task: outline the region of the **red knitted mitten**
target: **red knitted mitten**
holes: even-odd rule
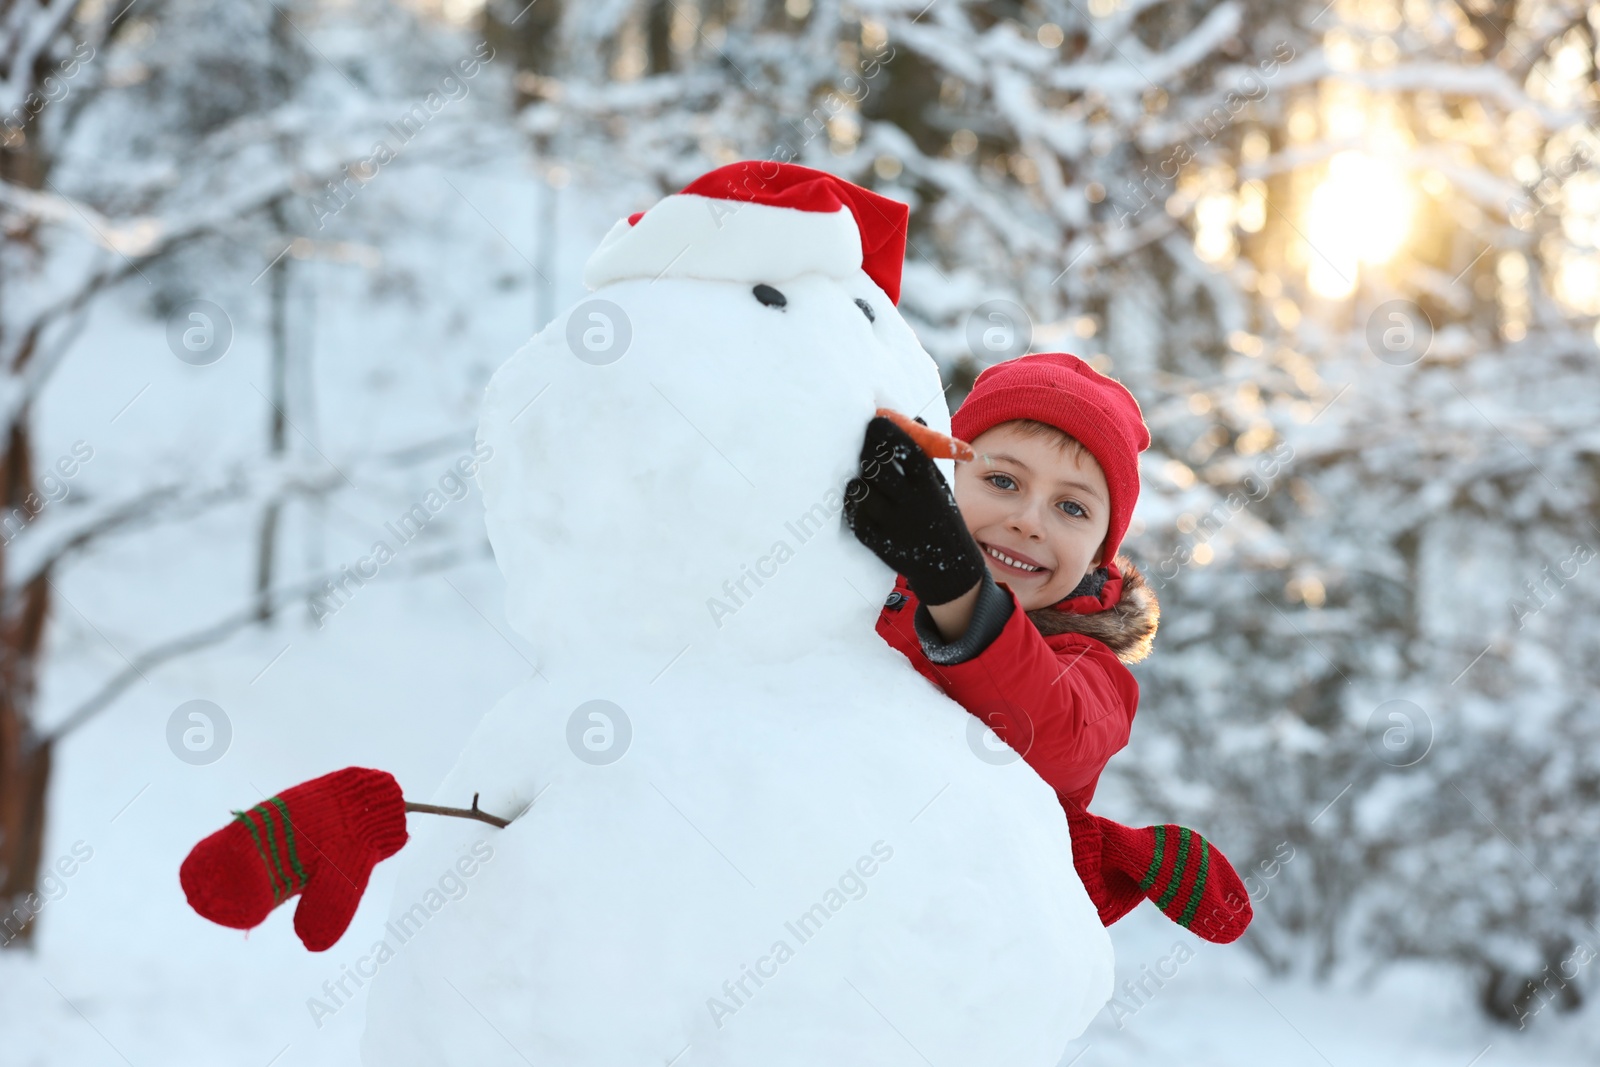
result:
[[[294,929],[309,951],[327,950],[342,936],[354,915],[374,865],[398,851],[408,839],[401,787],[388,772],[352,766],[295,786],[243,812],[235,812],[234,822],[198,843],[180,866],[180,880],[190,905],[203,917],[230,928],[249,929],[261,923],[274,908],[297,894],[305,893],[295,912]]]
[[[1185,827],[1170,824],[1133,828],[1067,806],[1076,869],[1098,910],[1103,925],[1110,926],[1147,897],[1173,921],[1209,941],[1226,944],[1241,936],[1254,916],[1247,891],[1227,858],[1201,835]]]

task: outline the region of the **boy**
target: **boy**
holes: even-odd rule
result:
[[[1071,823],[1076,865],[1107,926],[1147,896],[1175,921],[1214,941],[1231,941],[1242,933],[1250,915],[1243,887],[1223,856],[1198,835],[1182,827],[1127,828],[1086,812],[1108,758],[1128,743],[1139,686],[1125,665],[1148,655],[1159,618],[1157,599],[1128,559],[1116,555],[1138,495],[1138,456],[1151,442],[1137,403],[1125,388],[1068,353],[1044,353],[1009,360],[985,370],[952,420],[953,435],[972,444],[977,458],[957,465],[954,494],[930,459],[888,418],[871,420],[862,452],[862,477],[850,480],[844,516],[854,535],[900,575],[878,621],[877,632],[941,690],[991,727],[1056,791]]]

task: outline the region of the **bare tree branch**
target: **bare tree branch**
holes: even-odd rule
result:
[[[253,593],[248,604],[213,622],[140,653],[89,698],[78,705],[42,736],[43,743],[54,743],[78,729],[112,704],[136,681],[145,680],[147,672],[184,655],[217,645],[259,621],[258,610],[260,599]],[[283,585],[268,593],[273,611],[310,596],[341,576],[339,571],[327,571],[317,577]],[[399,577],[416,577],[456,565],[468,554],[459,547],[453,547],[416,560],[401,569]]]
[[[469,449],[474,438],[471,431],[459,431],[378,453],[340,458],[338,465],[324,470],[314,458],[294,454],[279,461],[258,462],[254,470],[241,468],[195,486],[192,481],[170,481],[140,489],[116,501],[83,514],[66,513],[59,521],[34,523],[20,531],[8,545],[8,563],[21,576],[6,585],[0,597],[0,608],[13,602],[22,592],[71,556],[84,551],[109,534],[185,520],[214,508],[240,502],[262,503],[329,494],[346,482],[344,473],[365,474],[390,469],[406,469],[448,453]],[[0,515],[0,539],[5,535],[6,516]]]

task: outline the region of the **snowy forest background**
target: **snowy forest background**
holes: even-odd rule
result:
[[[1590,963],[1600,952],[1600,624],[1600,417],[1600,146],[1596,137],[1598,6],[1523,0],[1036,0],[591,0],[0,0],[0,506],[0,918],[0,1059],[7,1064],[352,1063],[361,999],[315,1022],[304,1007],[349,960],[304,953],[279,913],[247,942],[188,913],[174,875],[186,849],[241,804],[351,761],[386,768],[419,793],[439,782],[476,716],[531,672],[535,654],[508,630],[475,490],[448,477],[471,444],[477,401],[493,368],[581,293],[580,265],[611,222],[735,158],[787,159],[832,171],[913,205],[902,309],[945,372],[952,409],[980,367],[1026,350],[1072,350],[1125,381],[1142,403],[1155,438],[1127,550],[1156,584],[1165,611],[1130,748],[1112,761],[1095,807],[1122,822],[1176,821],[1204,829],[1249,877],[1258,918],[1237,946],[1203,946],[1147,908],[1114,928],[1120,979],[1172,972],[1175,940],[1198,948],[1161,983],[1127,988],[1062,1062],[1495,1063],[1594,1062]],[[173,739],[179,709],[198,699],[217,733],[204,757]],[[321,594],[382,538],[396,557],[335,601]],[[431,494],[430,521],[401,541],[386,527]],[[381,924],[369,905],[348,938]]]

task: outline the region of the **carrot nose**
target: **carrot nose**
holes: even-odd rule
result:
[[[935,431],[894,410],[880,407],[876,411],[876,415],[888,418],[908,434],[917,445],[931,458],[948,458],[959,462],[972,460],[976,454],[969,443]]]

